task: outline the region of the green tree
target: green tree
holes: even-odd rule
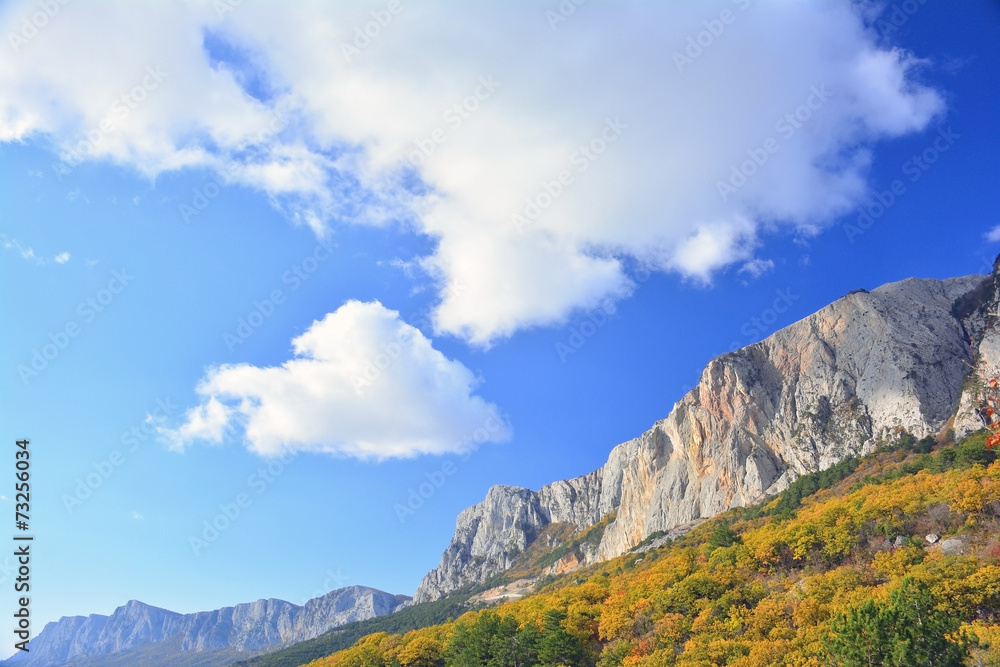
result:
[[[959,632],[960,622],[937,609],[930,591],[925,584],[906,578],[900,587],[891,594],[888,604],[868,600],[861,605],[835,617],[831,623],[831,632],[825,640],[825,648],[834,665],[841,667],[864,667],[873,666],[896,667],[961,667],[976,639]]]
[[[731,546],[740,541],[739,537],[727,523],[719,523],[711,535],[708,540],[708,553],[716,549]]]
[[[447,667],[485,667],[485,662],[480,655],[477,655],[477,649],[473,647],[474,640],[471,636],[470,628],[462,621],[455,624],[445,650],[445,663]]]
[[[487,667],[528,667],[537,664],[537,650],[539,633],[536,627],[530,623],[523,628],[518,628],[518,622],[511,616],[500,617],[496,629],[496,633],[492,638],[490,644],[490,659]]]
[[[538,653],[540,634],[536,626],[530,623],[520,629],[514,616],[502,616],[493,611],[488,610],[481,613],[475,622],[469,625],[459,622],[455,626],[444,654],[446,667],[532,667],[538,664]]]
[[[573,667],[578,667],[584,664],[585,651],[581,641],[575,636],[567,631],[562,624],[566,617],[566,613],[560,610],[551,610],[545,615],[538,648],[538,664],[544,667],[556,667],[562,665]]]
[[[873,666],[886,664],[889,636],[892,630],[893,621],[889,615],[889,610],[871,600],[866,600],[860,607],[852,608],[845,614],[838,615],[831,623],[831,635],[826,638],[825,647],[834,664],[840,667],[850,667]]]

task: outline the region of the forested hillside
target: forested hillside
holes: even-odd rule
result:
[[[801,477],[789,489],[762,505],[733,510],[702,524],[679,539],[625,555],[546,582],[537,593],[484,610],[470,611],[449,622],[400,634],[378,633],[361,638],[354,646],[310,663],[311,667],[454,667],[720,665],[1000,665],[1000,467],[983,431],[955,444],[949,438],[917,440],[906,433],[868,457],[849,459],[825,471]]]

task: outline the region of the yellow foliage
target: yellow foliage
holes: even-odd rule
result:
[[[795,602],[793,609],[792,618],[796,627],[806,627],[818,625],[828,620],[829,616],[826,606],[822,604],[817,600],[813,598],[809,598]]]
[[[443,660],[444,648],[440,642],[432,638],[418,636],[401,649],[395,656],[403,667],[433,667]]]
[[[759,641],[787,639],[792,637],[796,634],[792,628],[789,612],[790,605],[782,599],[768,598],[760,602],[754,609],[746,628],[746,637],[755,642]]]
[[[924,556],[923,549],[913,546],[900,548],[893,551],[883,551],[876,554],[873,560],[872,566],[875,571],[887,578],[896,577],[901,577],[914,565],[921,562]]]
[[[667,613],[654,623],[653,633],[662,645],[672,647],[685,641],[687,633],[690,628],[690,623],[684,615],[676,613]]]
[[[1000,566],[994,557],[977,557],[982,550],[966,549],[966,555],[946,557],[923,542],[915,527],[940,506],[977,518],[978,525],[963,530],[996,531],[988,510],[1000,500],[1000,462],[990,466],[934,473],[923,471],[883,482],[811,496],[791,515],[728,520],[742,541],[710,551],[705,545],[714,525],[709,521],[682,541],[649,554],[642,563],[626,566],[634,556],[613,560],[572,576],[583,579],[577,585],[564,581],[539,593],[500,605],[495,611],[524,623],[540,624],[547,612],[556,608],[566,613],[564,628],[598,650],[618,651],[606,667],[655,667],[704,665],[821,667],[823,640],[832,617],[871,598],[883,602],[905,576],[927,583],[940,607],[974,624],[967,626],[985,642],[975,656],[978,665],[1000,667]],[[366,637],[349,649],[311,663],[314,667],[389,667],[395,659],[402,667],[440,666],[454,622],[397,636],[380,633]],[[919,538],[903,547],[886,548],[897,534]],[[903,456],[880,461],[887,473]],[[473,624],[480,613],[471,611],[458,620]]]
[[[990,466],[989,474],[979,466],[973,469],[973,477],[962,480],[956,484],[950,495],[951,508],[956,511],[969,514],[971,519],[975,520],[980,514],[984,513],[989,505],[1000,500],[1000,467],[995,463]]]
[[[971,664],[980,667],[1000,667],[1000,626],[987,624],[980,622],[965,625],[965,629],[975,634],[979,640],[980,646],[973,650]]]
[[[624,590],[620,590],[606,599],[602,608],[599,626],[599,638],[604,641],[622,640],[631,638],[631,631],[634,624],[632,613]]]

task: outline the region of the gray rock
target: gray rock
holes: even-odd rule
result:
[[[940,540],[940,536],[936,534],[928,534],[924,539],[930,544],[936,544]]]
[[[956,538],[949,538],[951,539],[946,539],[940,542],[940,547],[943,555],[949,556],[954,555],[961,555],[964,551],[965,546],[963,540]]]
[[[985,340],[997,354],[990,358],[1000,372],[1000,334],[994,338],[984,323],[986,304],[959,320],[951,312],[956,300],[989,286],[984,275],[943,280],[909,279],[849,295],[760,342],[710,361],[696,387],[679,400],[669,415],[639,437],[613,448],[606,464],[590,474],[549,484],[538,491],[506,486],[491,487],[485,501],[463,511],[458,517],[455,534],[438,567],[425,576],[414,597],[415,602],[433,600],[466,585],[479,584],[506,569],[548,523],[567,522],[584,529],[616,510],[616,519],[608,526],[599,545],[586,555],[585,563],[621,555],[655,531],[664,531],[780,492],[800,475],[828,468],[848,456],[870,452],[904,428],[917,437],[939,433],[962,406],[974,410],[976,399],[962,393],[973,346]]]

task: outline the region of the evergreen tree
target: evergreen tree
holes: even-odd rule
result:
[[[445,663],[447,667],[483,667],[482,663],[477,663],[470,646],[470,634],[469,627],[463,622],[457,622],[455,625],[445,650]]]
[[[728,524],[724,523],[719,523],[710,537],[708,541],[708,551],[710,552],[716,549],[731,546],[741,540]]]
[[[831,636],[827,638],[826,649],[838,667],[878,666],[887,664],[887,650],[889,646],[889,636],[893,623],[888,609],[868,599],[860,607],[852,608],[845,614],[838,615],[831,623]]]
[[[864,667],[871,666],[900,667],[961,667],[975,639],[959,633],[960,621],[942,612],[935,607],[932,595],[925,584],[906,578],[899,589],[892,593],[888,604],[867,601],[861,605],[835,617],[831,624],[831,633],[825,641],[827,652],[837,667]]]
[[[570,667],[578,667],[583,664],[585,652],[580,640],[565,629],[562,624],[566,617],[566,613],[559,610],[552,610],[545,615],[538,651],[538,664],[544,667],[556,667],[563,665]]]
[[[487,667],[528,667],[537,664],[537,655],[538,633],[534,625],[530,623],[520,630],[517,621],[511,616],[500,617],[495,633],[490,644],[490,661]]]

